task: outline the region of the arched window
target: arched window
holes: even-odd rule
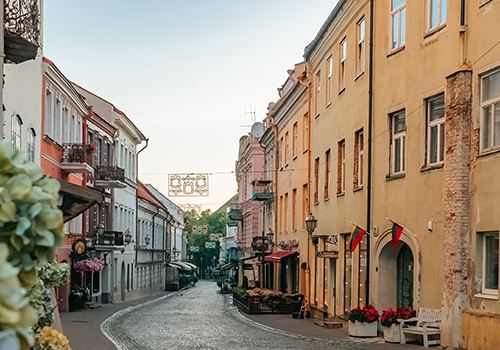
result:
[[[12,148],[15,149],[20,149],[21,147],[21,130],[22,120],[20,116],[15,114],[12,118],[12,139],[11,137],[12,144]]]
[[[29,128],[27,132],[27,157],[28,161],[34,162],[35,160],[35,148],[36,142],[35,144],[36,135],[35,131],[33,128]]]

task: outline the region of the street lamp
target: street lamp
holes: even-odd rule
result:
[[[129,231],[128,229],[127,232],[125,234],[124,240],[126,244],[127,245],[131,243],[132,241],[132,236]]]
[[[310,236],[311,234],[311,237],[316,227],[317,221],[317,220],[311,212],[308,217],[305,219],[306,227],[307,230]]]
[[[99,225],[97,227],[97,233],[98,237],[103,235],[105,230],[105,227],[103,223],[99,223]]]
[[[268,242],[272,245],[274,234],[274,233],[270,227],[269,230],[266,234],[267,238],[268,238]]]

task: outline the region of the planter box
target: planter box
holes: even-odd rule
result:
[[[401,343],[400,326],[399,324],[393,324],[389,327],[383,327],[384,337],[385,342],[392,343]]]
[[[348,331],[350,336],[359,337],[377,337],[378,327],[378,321],[376,321],[369,323],[363,322],[359,322],[357,321],[353,323],[354,322],[349,321]]]

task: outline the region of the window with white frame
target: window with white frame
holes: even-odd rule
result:
[[[392,135],[391,142],[391,146],[392,150],[391,155],[391,166],[392,174],[399,174],[405,172],[405,157],[406,137],[405,110],[391,114],[390,118]]]
[[[364,144],[364,138],[363,129],[359,129],[355,134],[354,157],[354,168],[353,174],[354,180],[353,178],[354,189],[360,189],[363,185],[363,166]]]
[[[57,143],[62,144],[62,135],[63,130],[62,129],[63,125],[62,114],[62,102],[60,98],[56,98],[55,109],[55,120],[54,118],[55,126],[54,133],[55,140]]]
[[[303,151],[304,153],[307,149],[308,151],[309,139],[309,122],[308,113],[306,113],[303,118]]]
[[[22,121],[19,115],[14,115],[11,120],[12,120],[12,126],[11,124],[12,132],[11,142],[12,144],[12,149],[20,149],[21,147],[21,129]]]
[[[326,88],[327,104],[328,105],[331,103],[332,99],[332,84],[333,64],[333,60],[331,54],[327,59],[328,72]]]
[[[365,19],[363,18],[358,22],[357,27],[357,36],[358,41],[357,46],[357,50],[356,71],[357,75],[361,74],[364,70],[365,58]]]
[[[434,165],[441,164],[444,160],[444,144],[445,110],[444,93],[438,96],[427,100],[427,155],[428,165]]]
[[[339,78],[339,90],[343,90],[345,87],[345,64],[347,49],[347,43],[345,37],[340,44],[340,57]]]
[[[289,134],[287,131],[285,134],[285,165],[288,165],[290,159],[290,155],[289,138]]]
[[[35,150],[36,134],[34,129],[32,128],[31,128],[27,130],[27,157],[28,161],[34,162],[35,160]]]
[[[316,111],[316,115],[319,115],[319,101],[321,89],[321,73],[319,70],[316,75]]]
[[[447,13],[447,0],[429,0],[429,29],[433,29],[438,27],[446,23]]]
[[[406,11],[406,7],[405,0],[391,0],[391,18],[392,26],[391,45],[391,49],[397,49],[405,44],[405,33]]]
[[[45,134],[53,139],[54,137],[53,129],[54,119],[53,113],[54,111],[53,104],[54,99],[54,95],[52,91],[46,88],[45,102],[44,125],[44,134]]]
[[[297,156],[297,152],[298,134],[298,124],[296,121],[293,126],[293,141],[292,150],[292,154],[294,158]]]
[[[481,78],[481,111],[482,115],[481,120],[481,151],[488,151],[500,147],[500,70]]]
[[[482,288],[481,292],[484,294],[489,294],[498,295],[499,263],[499,235],[498,231],[493,231],[491,232],[486,232],[480,233],[481,246],[482,262]]]

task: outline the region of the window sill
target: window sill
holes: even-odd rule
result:
[[[482,151],[478,156],[478,157],[482,157],[497,153],[499,153],[500,151],[500,149],[489,149],[485,151]]]
[[[318,113],[315,117],[316,120],[320,115],[320,113]]]
[[[429,37],[440,31],[444,28],[446,27],[446,23],[443,23],[436,27],[429,29],[429,31],[424,35],[424,39]]]
[[[421,173],[430,171],[435,170],[442,169],[444,167],[444,163],[440,163],[440,164],[431,165],[423,166],[420,170]]]
[[[355,81],[359,80],[357,79],[364,75],[364,71],[360,72],[355,78],[354,81]]]
[[[328,197],[324,199],[324,202],[326,202],[330,200],[330,197]]]
[[[307,153],[308,151],[307,147],[303,152],[303,154]]]
[[[339,96],[344,92],[346,88],[344,86],[338,93]]]
[[[337,197],[341,197],[345,195],[345,192],[340,192],[342,193],[337,193]]]
[[[487,294],[480,293],[476,294],[475,293],[474,297],[479,298],[493,300],[497,300],[499,299],[498,295],[491,294]]]
[[[298,230],[294,229],[290,232],[294,233],[292,232],[298,232],[296,231]]]
[[[43,135],[43,140],[48,143],[51,144],[55,143],[54,142],[54,141],[51,137],[46,134]]]
[[[284,166],[284,168],[288,167],[288,163],[287,162]]]
[[[282,168],[281,166],[279,170],[282,171],[283,169],[283,165]]]
[[[388,57],[392,56],[404,50],[405,49],[405,45],[403,45],[399,47],[392,50],[391,51],[387,56]]]
[[[405,178],[406,174],[404,173],[400,174],[392,175],[387,175],[386,178],[386,182],[389,181],[391,181],[399,179]]]
[[[319,205],[319,202],[315,202],[314,204],[315,206]]]
[[[329,102],[325,107],[326,110],[332,103],[333,102]]]
[[[353,189],[353,192],[357,192],[363,190],[363,186],[361,186],[363,185],[359,186]]]
[[[295,161],[297,158],[296,154],[295,156],[291,159]]]

